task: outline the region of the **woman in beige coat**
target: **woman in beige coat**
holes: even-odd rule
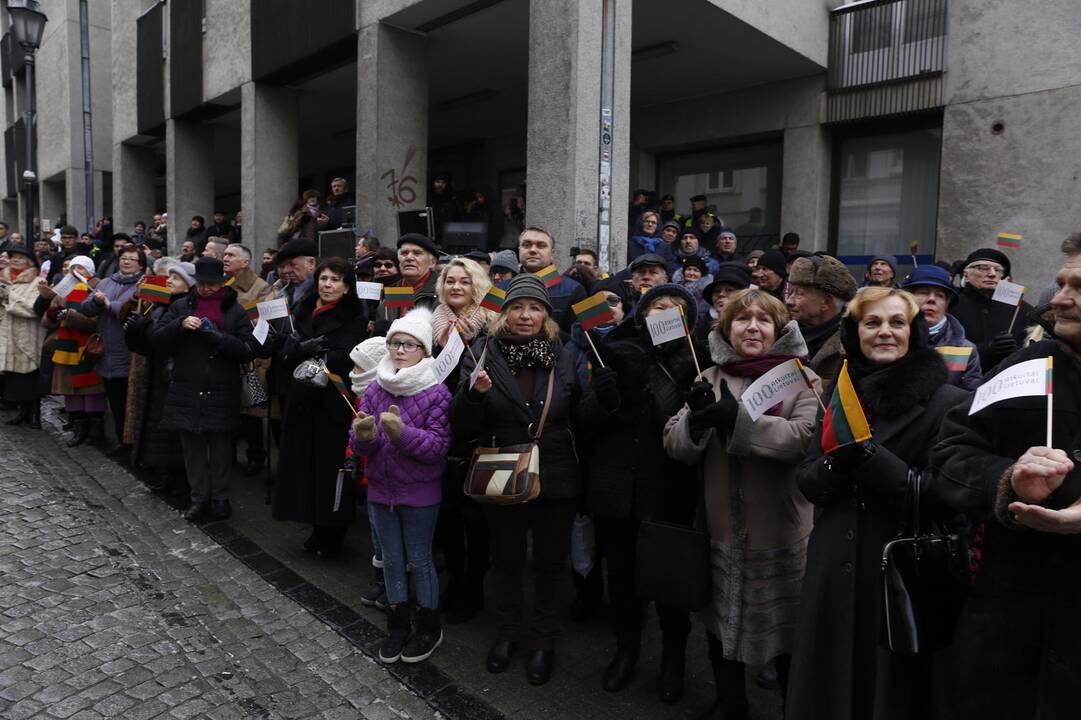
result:
[[[11,259],[8,267],[0,271],[0,305],[3,311],[0,315],[0,370],[3,374],[3,390],[4,400],[18,405],[20,411],[6,424],[17,425],[26,422],[33,428],[40,429],[39,369],[42,347],[46,333],[39,316],[34,312],[34,306],[39,297],[37,260],[32,251],[22,246],[13,246],[6,250]]]
[[[806,356],[808,350],[795,322],[789,321],[785,307],[771,295],[751,288],[731,296],[709,336],[710,353],[715,364],[692,389],[686,406],[668,422],[663,435],[666,452],[677,461],[699,465],[703,476],[706,514],[711,541],[713,590],[711,604],[704,614],[718,697],[714,710],[720,718],[746,718],[747,702],[744,686],[744,665],[774,661],[784,693],[795,629],[808,538],[812,527],[812,508],[797,488],[795,472],[815,428],[821,382],[808,370],[815,390],[807,389],[775,406],[754,422],[738,398],[751,383],[781,363]]]

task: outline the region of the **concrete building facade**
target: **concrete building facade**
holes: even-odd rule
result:
[[[275,244],[282,217],[305,188],[326,192],[331,177],[347,177],[357,194],[357,225],[391,242],[399,234],[399,214],[424,208],[434,174],[447,174],[459,194],[480,190],[500,206],[524,194],[526,224],[549,227],[561,248],[597,245],[601,162],[610,159],[612,266],[624,257],[632,189],[674,194],[678,211],[688,212],[690,194],[705,194],[724,223],[736,228],[745,249],[775,244],[784,232],[797,232],[805,249],[828,249],[857,267],[873,254],[892,253],[906,263],[914,241],[920,260],[959,258],[1005,231],[1025,236],[1014,263],[1016,279],[1035,286],[1050,275],[1060,239],[1081,225],[1081,52],[1071,40],[1077,25],[1076,0],[1049,0],[1027,8],[1025,28],[1017,27],[1009,0],[864,0],[840,6],[829,0],[483,0],[113,0],[91,4],[96,182],[118,229],[168,210],[176,243],[193,215],[243,212],[245,243],[257,251]],[[46,0],[50,21],[39,57],[41,216],[80,218],[82,154],[78,88],[77,0]],[[601,151],[605,7],[613,18],[612,142]],[[511,242],[517,226],[497,212],[489,231],[491,247]],[[17,121],[18,82],[6,87],[5,128]],[[5,218],[18,212],[10,186],[3,207]]]

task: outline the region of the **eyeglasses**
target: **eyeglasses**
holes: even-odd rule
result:
[[[996,264],[976,263],[968,266],[966,269],[983,274],[988,274],[1005,275],[1005,269],[1001,266]]]
[[[394,351],[403,350],[407,352],[413,352],[419,349],[421,345],[417,343],[409,341],[388,341],[387,346],[389,351]]]
[[[642,221],[643,226],[644,225],[656,225],[658,221],[651,219],[647,219]]]
[[[396,265],[392,262],[379,262],[374,264],[374,268],[379,269],[393,269]]]

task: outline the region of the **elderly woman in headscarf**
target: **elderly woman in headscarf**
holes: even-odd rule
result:
[[[0,303],[4,312],[0,315],[0,370],[3,374],[3,400],[17,404],[19,409],[15,417],[7,421],[8,425],[28,424],[32,429],[40,429],[39,369],[43,342],[47,333],[34,309],[35,302],[40,298],[37,260],[32,250],[22,245],[11,245],[6,249],[10,264],[0,272]]]

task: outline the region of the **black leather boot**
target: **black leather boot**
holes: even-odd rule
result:
[[[617,692],[625,688],[633,676],[634,669],[639,657],[640,642],[641,638],[640,632],[621,631],[617,635],[617,645],[616,654],[606,669],[603,676],[602,687],[606,692]]]
[[[679,701],[684,693],[685,666],[687,637],[682,635],[676,638],[664,637],[660,673],[658,683],[658,696],[661,701],[667,704],[672,704]]]
[[[535,649],[531,651],[526,667],[527,673],[527,680],[531,685],[538,686],[546,684],[549,680],[553,671],[554,659],[554,650]]]
[[[76,447],[86,442],[89,431],[89,422],[84,418],[78,417],[73,419],[74,427],[73,435],[66,444],[69,447]]]
[[[16,426],[22,424],[28,420],[30,416],[30,408],[28,403],[20,403],[18,406],[18,411],[16,416],[4,422],[10,426]]]
[[[41,415],[40,398],[30,402],[29,409],[28,426],[32,429],[39,430],[42,428],[41,421]]]

